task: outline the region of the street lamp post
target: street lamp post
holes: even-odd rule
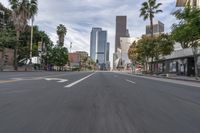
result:
[[[71,52],[72,46],[72,42],[70,42],[70,54]],[[70,70],[72,71],[71,61],[70,64]]]
[[[70,42],[70,54],[71,52],[72,46],[72,42]]]

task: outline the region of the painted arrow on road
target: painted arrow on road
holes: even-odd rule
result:
[[[54,80],[60,83],[67,82],[69,80],[65,79],[55,78],[45,78],[45,80],[50,81]]]

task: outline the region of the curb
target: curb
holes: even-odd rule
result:
[[[184,81],[188,81],[198,83],[200,83],[200,80],[196,80],[184,79],[175,78],[165,77],[159,76],[161,77],[157,76],[152,76],[141,74],[137,74],[127,73],[131,75],[141,76],[150,77],[159,78],[168,79],[175,80]]]

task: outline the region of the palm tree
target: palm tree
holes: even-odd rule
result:
[[[150,23],[151,35],[153,38],[153,19],[155,14],[162,12],[162,10],[158,9],[162,4],[163,3],[156,3],[156,0],[149,0],[146,2],[142,3],[142,8],[140,10],[140,17],[143,17],[144,20],[150,19]]]
[[[30,52],[30,65],[32,62],[32,52],[33,38],[33,28],[34,16],[37,14],[38,8],[37,0],[30,0],[28,4],[29,10],[29,17],[31,20],[31,37]]]
[[[57,28],[57,34],[59,38],[58,43],[58,45],[63,46],[64,44],[64,39],[67,32],[67,31],[66,27],[62,24],[60,24]]]
[[[10,6],[11,4],[12,14],[12,20],[15,28],[16,34],[16,40],[17,42],[15,46],[14,55],[14,66],[15,70],[17,70],[17,66],[18,66],[17,62],[17,58],[19,43],[20,33],[23,32],[26,26],[30,15],[29,14],[29,1],[27,0],[9,0]]]

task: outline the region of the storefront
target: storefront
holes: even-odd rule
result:
[[[150,69],[152,73],[157,74],[169,74],[169,73],[178,75],[187,76],[194,76],[195,74],[195,67],[194,60],[192,52],[192,50],[188,48],[189,49],[185,49],[172,52],[172,54],[167,56],[165,56],[161,58],[157,61],[152,62],[148,63],[150,64]],[[197,64],[198,62],[199,66],[198,68],[200,72],[200,55]]]

